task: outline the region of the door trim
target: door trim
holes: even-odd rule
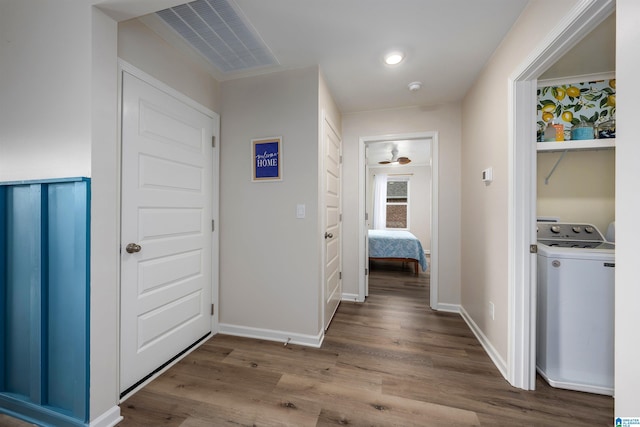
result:
[[[215,308],[214,314],[211,318],[211,337],[219,332],[219,232],[220,226],[219,222],[220,144],[220,118],[218,114],[139,69],[133,65],[121,59],[118,59],[118,115],[117,170],[116,174],[117,178],[116,193],[115,197],[116,209],[119,214],[117,218],[117,226],[118,234],[116,238],[117,247],[122,249],[122,238],[121,234],[122,196],[122,87],[123,73],[127,73],[153,86],[207,116],[213,121],[215,144],[212,151],[213,178],[212,211],[212,218],[215,222],[215,228],[211,234],[212,244],[211,262],[212,270],[211,282],[212,290],[212,303]],[[208,339],[202,339],[201,341],[184,352],[135,388],[120,398],[120,402],[125,400],[204,343]],[[121,319],[120,314],[117,319],[117,371],[118,385],[116,389],[120,390],[120,368],[121,352],[120,343]],[[117,256],[117,303],[118,314],[121,310],[121,258]]]
[[[509,178],[508,201],[508,344],[507,379],[513,386],[528,390],[535,390],[536,368],[536,296],[537,288],[535,264],[536,260],[535,254],[529,254],[529,245],[536,242],[536,175],[535,124],[535,111],[537,78],[579,41],[611,14],[615,8],[615,0],[582,0],[569,12],[557,26],[527,58],[509,78],[509,115],[508,172]]]
[[[359,200],[358,213],[359,235],[358,249],[359,256],[358,291],[357,302],[365,302],[366,280],[365,271],[368,267],[368,261],[365,257],[365,239],[367,231],[365,218],[366,208],[365,204],[366,184],[365,147],[369,143],[399,139],[406,140],[431,139],[431,225],[431,242],[429,267],[430,271],[430,307],[435,310],[452,311],[449,304],[439,305],[439,284],[438,277],[439,265],[438,224],[439,154],[438,131],[434,131],[407,133],[360,137],[359,144],[358,176],[360,181],[358,193]]]

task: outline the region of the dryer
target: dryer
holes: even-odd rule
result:
[[[598,229],[591,224],[553,223],[538,222],[537,311],[537,371],[552,387],[609,395],[613,395],[614,385],[614,285],[615,245],[606,241]]]

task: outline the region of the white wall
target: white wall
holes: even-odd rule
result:
[[[334,98],[321,70],[320,69],[319,76],[318,92],[319,94],[319,102],[318,106],[319,112],[319,123],[321,123],[323,111],[330,119],[338,132],[341,133],[342,123],[342,115],[339,108],[335,102]],[[319,140],[322,141],[322,136],[320,132],[319,136]]]
[[[430,243],[431,235],[430,231],[431,219],[431,166],[414,166],[407,165],[399,167],[370,167],[366,185],[366,191],[367,211],[372,219],[373,211],[373,187],[374,175],[379,173],[392,174],[410,174],[409,197],[409,231],[419,239],[425,251],[430,251]],[[373,228],[373,222],[369,220],[369,228]]]
[[[615,417],[640,417],[638,386],[640,382],[640,365],[637,358],[640,353],[640,336],[637,332],[638,322],[638,307],[640,303],[640,271],[637,265],[640,258],[640,229],[637,225],[640,217],[640,201],[637,188],[640,181],[640,169],[637,164],[640,157],[640,146],[638,142],[637,125],[640,114],[640,107],[637,102],[640,97],[640,87],[636,84],[640,60],[637,49],[640,44],[640,3],[635,0],[617,0],[616,62],[617,98],[616,161],[616,264],[615,373]]]
[[[91,176],[91,93],[92,89],[91,34],[91,6],[85,1],[76,0],[58,4],[27,0],[23,1],[4,1],[1,6],[0,23],[2,38],[0,45],[0,88],[2,107],[0,115],[0,181],[77,176]]]
[[[220,329],[231,326],[248,330],[255,328],[264,331],[316,336],[321,333],[319,290],[319,253],[318,198],[319,72],[317,67],[222,82],[221,86],[222,100],[221,120],[220,269]],[[251,182],[251,138],[283,136],[283,180],[279,182]],[[296,204],[306,204],[306,219],[296,219]]]
[[[205,69],[192,59],[190,55],[179,51],[163,40],[154,32],[137,19],[132,19],[118,24],[118,53],[119,57],[207,108],[216,112],[220,112],[220,101],[219,84]]]
[[[539,0],[530,2],[496,51],[463,101],[462,123],[462,306],[482,331],[503,359],[507,361],[508,329],[508,289],[507,276],[508,254],[507,250],[508,198],[508,80],[511,74],[537,46],[548,32],[559,22],[576,1]],[[481,181],[481,170],[493,166],[494,181],[488,186]],[[495,305],[495,321],[489,315],[489,301]]]
[[[615,219],[615,150],[599,150],[597,151],[575,151],[567,152],[546,185],[544,181],[562,153],[537,153],[537,216],[559,216],[563,222],[584,222],[593,224],[605,235],[609,223]]]
[[[366,178],[358,176],[359,138],[392,134],[437,131],[439,140],[439,199],[433,201],[434,209],[438,209],[439,255],[439,303],[457,305],[460,301],[460,175],[461,111],[459,103],[446,105],[356,113],[343,116],[344,210],[343,233],[344,237],[343,252],[343,287],[345,293],[358,294],[358,233],[360,225],[358,214],[360,182]]]
[[[119,239],[118,178],[117,77],[117,24],[97,9],[93,9],[92,30],[92,120],[91,153],[92,196],[91,201],[91,284],[90,407],[90,419],[93,420],[108,413],[112,419],[120,415],[117,406],[119,399],[119,332],[117,328],[119,321],[119,296],[118,279]]]

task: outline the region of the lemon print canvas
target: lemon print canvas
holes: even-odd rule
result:
[[[602,123],[615,119],[616,105],[615,101],[616,91],[616,78],[604,80],[591,81],[552,86],[539,87],[537,91],[537,105],[538,141],[542,140],[541,134],[549,123],[563,124],[565,130],[569,130],[574,126],[582,122],[589,123],[596,127]]]

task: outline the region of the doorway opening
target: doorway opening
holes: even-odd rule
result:
[[[536,373],[536,295],[537,287],[536,266],[537,258],[531,247],[536,241],[536,133],[536,99],[537,79],[575,45],[611,14],[615,7],[615,0],[590,0],[578,4],[549,36],[509,78],[511,114],[509,118],[510,128],[509,158],[508,271],[509,303],[509,322],[507,379],[513,386],[529,390],[535,389]]]
[[[371,200],[372,194],[367,183],[371,181],[372,169],[371,165],[381,166],[380,162],[397,164],[397,176],[406,176],[410,165],[415,165],[414,173],[427,174],[428,188],[424,188],[425,184],[411,187],[410,194],[419,194],[428,198],[425,215],[409,216],[410,223],[416,223],[418,232],[423,239],[423,244],[430,257],[428,268],[430,279],[429,299],[431,308],[437,309],[438,305],[438,218],[437,214],[438,186],[438,132],[419,132],[413,133],[385,135],[360,138],[359,149],[359,175],[360,179],[359,194],[359,274],[358,301],[364,301],[368,293],[368,230],[373,220],[372,204],[367,202]],[[371,155],[371,164],[367,160]],[[400,159],[404,157],[411,161]]]

